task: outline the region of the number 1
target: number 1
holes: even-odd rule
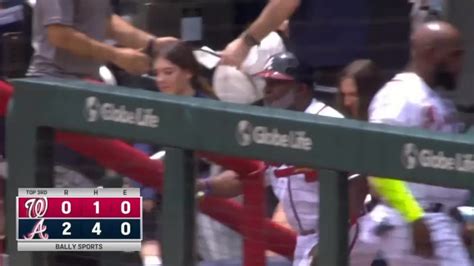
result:
[[[95,210],[96,214],[99,214],[99,201],[96,201],[92,204],[95,206]]]

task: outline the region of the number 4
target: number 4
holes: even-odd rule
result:
[[[99,236],[101,234],[100,223],[101,222],[96,222],[93,228],[92,229],[92,233],[94,233]]]

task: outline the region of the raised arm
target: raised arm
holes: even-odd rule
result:
[[[403,181],[399,180],[384,178],[377,178],[373,177],[369,179],[373,188],[387,203],[401,213],[407,222],[414,222],[422,218],[424,214],[424,212],[417,201],[414,197],[409,189]]]
[[[238,175],[235,171],[227,170],[219,174],[205,179],[201,179],[197,180],[196,187],[197,191],[203,191],[206,195],[222,197],[236,197],[242,193],[242,184],[238,177]]]
[[[177,41],[177,39],[173,37],[166,37],[158,38],[155,36],[139,29],[135,27],[119,16],[114,14],[111,17],[108,29],[108,33],[110,37],[117,41],[121,46],[138,49],[143,49],[152,44],[158,49],[164,44],[170,42]]]
[[[222,53],[222,64],[240,66],[247,55],[251,47],[257,44],[272,31],[276,30],[285,20],[289,19],[300,5],[301,0],[270,0],[259,16],[243,34],[229,44]]]
[[[96,40],[80,32],[69,26],[58,24],[53,24],[48,26],[47,27],[47,34],[49,42],[56,47],[67,51],[77,56],[91,59],[100,62],[110,62],[122,68],[132,74],[142,74],[148,72],[151,65],[151,61],[149,57],[143,53],[137,50],[128,48],[118,48]]]
[[[40,21],[36,21],[38,27],[45,27],[48,42],[53,46],[59,49],[64,50],[74,55],[99,62],[110,62],[120,67],[133,74],[139,74],[146,73],[149,69],[151,65],[149,57],[135,49],[118,48],[101,42],[104,40],[98,40],[78,30],[75,26],[75,18],[77,11],[75,8],[76,5],[74,0],[44,0],[36,2],[35,11],[42,14]],[[104,20],[109,21],[112,16],[111,14],[103,14],[109,17]],[[108,24],[103,25],[96,25],[100,27],[110,28]]]

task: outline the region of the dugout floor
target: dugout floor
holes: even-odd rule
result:
[[[243,262],[239,259],[234,259],[236,260],[225,260],[209,262],[202,262],[198,265],[200,266],[241,266]],[[267,266],[290,266],[293,264],[287,260],[279,258],[267,258]]]

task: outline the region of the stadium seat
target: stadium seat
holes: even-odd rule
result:
[[[0,76],[12,78],[23,77],[29,64],[30,58],[32,53],[32,49],[30,44],[31,40],[31,27],[30,23],[31,19],[31,8],[26,5],[19,5],[5,9],[0,10]]]

